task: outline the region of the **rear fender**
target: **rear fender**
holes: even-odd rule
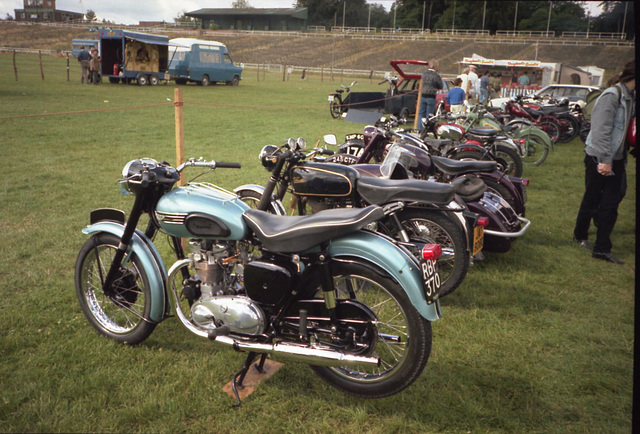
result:
[[[427,305],[419,263],[407,250],[402,248],[383,235],[367,231],[358,231],[331,241],[327,252],[334,258],[358,258],[373,264],[386,272],[401,285],[413,305],[423,317],[429,321],[436,321],[441,317],[440,304],[439,300]]]
[[[140,260],[149,280],[151,296],[151,308],[150,317],[145,319],[155,323],[162,321],[168,313],[169,307],[166,296],[166,281],[167,271],[159,253],[149,238],[146,237],[142,231],[136,230],[133,236],[127,255],[133,252]],[[100,221],[82,229],[83,233],[89,235],[99,233],[109,233],[121,238],[124,231],[124,225],[111,221]]]
[[[463,151],[472,151],[479,152],[486,155],[486,150],[481,146],[480,142],[474,140],[472,141],[468,141],[455,147],[447,152],[445,156],[447,157],[451,157]]]
[[[535,136],[541,140],[546,146],[553,150],[554,148],[553,143],[546,133],[537,127],[533,126],[527,126],[529,127],[524,127],[519,130],[514,136],[516,138],[521,138],[525,139],[529,136]]]

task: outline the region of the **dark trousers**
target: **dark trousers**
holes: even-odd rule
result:
[[[420,103],[419,112],[418,130],[421,131],[422,129],[422,119],[427,117],[431,115],[435,112],[436,104],[436,97],[425,97],[423,96]]]
[[[597,231],[594,252],[603,253],[611,252],[612,245],[610,236],[618,216],[618,205],[624,195],[626,187],[626,174],[624,160],[614,160],[612,166],[614,176],[601,176],[597,171],[597,158],[585,154],[585,191],[578,214],[574,231],[574,238],[581,240],[588,240],[588,232],[592,218],[597,220]]]

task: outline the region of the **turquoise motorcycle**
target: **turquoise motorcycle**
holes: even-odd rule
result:
[[[135,199],[127,219],[123,211],[107,208],[95,209],[90,215],[90,225],[82,230],[91,237],[82,245],[75,267],[76,294],[83,312],[91,325],[101,334],[120,343],[134,345],[143,342],[161,321],[176,316],[189,331],[230,349],[248,353],[245,365],[234,375],[233,388],[240,406],[237,390],[254,360],[260,355],[260,368],[268,356],[306,363],[327,383],[349,394],[367,398],[382,398],[402,391],[418,377],[427,363],[431,347],[431,322],[440,319],[438,260],[441,250],[439,245],[423,245],[419,259],[392,239],[366,229],[384,216],[384,209],[374,205],[364,208],[334,209],[307,216],[280,216],[251,208],[234,194],[208,182],[193,182],[176,187],[182,171],[189,166],[204,169],[241,168],[239,163],[190,160],[176,168],[151,159],[136,159],[125,165],[120,183]],[[168,269],[152,240],[159,233],[167,234],[177,259]],[[150,215],[144,231],[137,228],[142,214]]]

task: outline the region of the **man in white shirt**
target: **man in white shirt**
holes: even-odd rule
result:
[[[469,99],[473,98],[476,102],[480,94],[480,84],[478,76],[475,71],[476,71],[476,65],[470,65],[469,70],[468,77],[469,83],[468,88],[469,86]]]

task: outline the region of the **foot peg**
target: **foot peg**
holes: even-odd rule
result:
[[[214,340],[219,336],[225,336],[230,334],[230,330],[228,326],[221,326],[212,330],[208,333],[208,337],[210,340]]]

